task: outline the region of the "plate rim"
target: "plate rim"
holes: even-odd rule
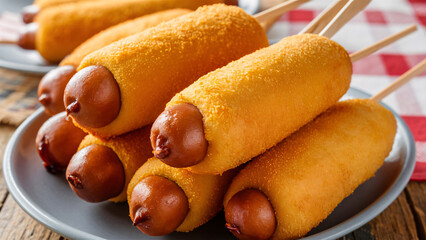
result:
[[[1,59],[0,60],[0,67],[5,69],[17,71],[23,73],[37,75],[43,75],[54,69],[58,67],[58,65],[45,66],[35,65],[26,64],[22,63],[12,62]]]
[[[387,189],[385,193],[378,198],[369,206],[363,209],[355,215],[348,219],[326,230],[304,238],[304,240],[325,239],[335,239],[353,231],[357,229],[373,219],[387,208],[401,193],[407,185],[415,167],[415,142],[411,131],[403,119],[387,105],[382,102],[379,103],[390,110],[401,125],[407,137],[407,157],[402,169],[392,185]],[[31,123],[36,119],[44,112],[44,108],[41,107],[32,114],[17,128],[8,142],[3,157],[2,169],[5,182],[9,192],[20,207],[35,220],[51,230],[58,233],[63,236],[72,239],[78,239],[82,238],[89,239],[105,239],[100,237],[67,225],[43,210],[36,207],[37,205],[23,194],[12,173],[12,156],[14,151],[17,146],[18,139],[22,136]],[[357,88],[350,87],[349,90],[355,92],[364,98],[370,97],[371,95]]]

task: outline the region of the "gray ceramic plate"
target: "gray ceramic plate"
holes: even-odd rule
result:
[[[232,239],[232,235],[224,228],[224,218],[222,213],[208,223],[192,232],[188,233],[175,233],[161,237],[150,237],[143,234],[133,227],[129,218],[127,204],[115,204],[108,202],[97,204],[86,203],[75,196],[69,187],[63,175],[53,175],[46,172],[42,165],[35,148],[34,140],[39,127],[47,118],[42,109],[40,109],[32,115],[19,127],[10,140],[6,149],[3,162],[3,173],[10,192],[19,205],[32,217],[55,232],[72,239]],[[375,177],[369,180],[356,189],[354,193],[343,201],[327,219],[309,233],[306,239],[336,239],[360,227],[375,217],[394,201],[405,187],[413,171],[415,162],[415,147],[413,138],[407,126],[399,116],[395,114],[398,124],[398,129],[393,149],[383,166],[378,170]],[[355,89],[350,89],[346,98],[368,98],[367,94]]]
[[[7,44],[0,44],[0,67],[18,71],[23,72],[34,74],[44,74],[58,66],[47,63],[36,50],[24,50],[16,46]],[[32,3],[32,0],[0,0],[0,14],[4,11],[16,12],[16,13],[20,12],[23,7],[28,5]],[[253,14],[257,12],[260,6],[260,0],[240,0],[240,5],[248,14]]]
[[[56,67],[56,65],[52,65],[48,63],[39,55],[37,51],[31,50],[24,50],[16,46],[7,44],[0,44],[0,67],[18,71],[23,72],[35,74],[44,74]],[[0,14],[4,11],[19,13],[23,7],[28,5],[32,3],[32,0],[0,0]]]

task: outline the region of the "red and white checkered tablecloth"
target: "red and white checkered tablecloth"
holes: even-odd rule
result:
[[[418,30],[414,33],[383,49],[376,53],[353,64],[354,70],[351,86],[361,89],[373,95],[386,87],[399,76],[421,61],[426,58],[426,0],[373,0],[367,8],[353,19],[338,32],[332,39],[344,46],[351,53],[362,49],[413,24],[418,25]],[[416,142],[416,167],[411,180],[426,181],[426,72],[414,79],[391,95],[384,99],[385,103],[392,107],[406,121],[412,132]],[[328,5],[331,1],[322,0],[310,2],[286,14],[269,30],[268,37],[273,41],[291,35],[296,34]]]

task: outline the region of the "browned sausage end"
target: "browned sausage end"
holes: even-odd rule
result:
[[[165,235],[175,231],[184,220],[189,210],[189,205],[188,200],[183,190],[174,182],[166,178],[158,176],[148,176],[140,181],[135,187],[132,192],[131,199],[129,199],[130,216],[134,225],[141,231],[148,235],[155,236]]]
[[[151,143],[154,151],[154,155],[167,165],[179,168],[192,166],[202,161],[207,153],[208,143],[204,135],[203,117],[199,110],[194,105],[185,103],[172,106],[161,113],[154,123],[151,132]]]
[[[52,115],[66,110],[65,109],[63,99],[65,87],[71,78],[76,72],[76,68],[71,65],[65,65],[54,69],[47,73],[41,80],[38,87],[38,96],[40,103],[44,106],[46,114]]]
[[[122,192],[125,185],[125,174],[123,166],[117,155],[115,153],[111,148],[101,145],[91,145],[80,150],[73,156],[66,171],[66,177],[72,190],[82,199],[89,202],[100,202],[105,201],[118,195]]]
[[[252,189],[247,189],[239,192],[230,199],[225,209],[226,228],[232,232],[234,236],[240,239],[268,239],[272,237],[276,227],[276,221],[274,209],[265,194],[258,190]]]
[[[65,112],[57,114],[50,118],[42,125],[37,134],[35,144],[36,142],[36,147],[46,169],[51,173],[56,173],[65,170],[69,162],[73,155],[77,150],[80,143],[86,134],[80,129],[74,126],[71,120],[67,117]]]
[[[64,93],[64,101],[67,113],[72,116],[77,123],[83,127],[96,128],[104,127],[113,121],[119,114],[121,106],[121,102],[119,86],[111,72],[106,68],[102,66],[90,66],[81,70],[74,75],[66,86]]]

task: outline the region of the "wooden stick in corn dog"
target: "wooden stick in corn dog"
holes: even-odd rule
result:
[[[284,2],[259,13],[253,16],[260,22],[262,22],[270,20],[275,19],[280,16],[284,13],[294,9],[301,5],[302,4],[307,2],[311,0],[289,0]]]
[[[75,48],[95,34],[102,30],[127,20],[131,19],[159,11],[174,8],[185,8],[194,10],[200,6],[217,3],[221,3],[225,0],[122,0],[120,1],[88,1],[65,4],[48,8],[38,14],[35,22],[26,25],[18,38],[17,45],[25,49],[36,49],[44,59],[50,62],[59,62]]]
[[[90,135],[85,137],[78,148],[78,150],[71,159],[66,171],[66,177],[72,190],[81,198],[89,202],[100,202],[108,200],[115,202],[121,202],[126,201],[126,197],[127,186],[137,169],[145,163],[152,155],[152,151],[149,140],[150,126],[145,127],[108,140],[103,140]]]
[[[95,35],[73,50],[73,52],[60,62],[59,67],[52,70],[44,76],[40,82],[38,89],[38,95],[40,103],[43,105],[47,114],[52,115],[65,110],[63,99],[64,90],[66,85],[74,74],[77,72],[77,68],[85,56],[110,44],[121,39],[140,32],[144,30],[157,25],[161,23],[183,15],[192,11],[191,10],[185,9],[172,9],[155,13],[124,22],[109,28]]]
[[[317,34],[319,33],[319,29],[323,29],[326,25],[330,23],[330,22],[349,0],[337,0],[334,2],[317,16],[317,17],[308,24],[299,34],[306,33],[313,33]],[[281,17],[279,15],[277,18],[270,20],[262,22],[261,23],[262,27],[265,29],[266,33],[272,25]]]
[[[335,33],[358,13],[364,9],[371,1],[372,0],[350,0],[343,8],[333,19],[320,33],[319,35],[331,38]]]
[[[312,21],[300,32],[300,34],[304,33],[308,33],[319,34],[322,29],[326,27],[342,8],[347,4],[349,0],[335,0],[326,10],[322,12]]]
[[[259,21],[262,26],[262,27],[265,31],[266,32],[270,31],[269,30],[272,26],[277,21],[281,18],[282,14],[282,8],[278,13],[276,16],[275,14],[272,16],[268,16],[268,18],[262,21]],[[289,0],[285,0],[281,3],[279,4],[283,5],[286,4],[287,1],[289,1]],[[290,5],[286,6],[286,8],[292,4],[291,2]],[[273,7],[276,7],[280,5],[278,4],[276,4],[278,5]],[[292,7],[288,9],[290,10],[294,7]],[[273,8],[271,8],[267,10],[269,10],[269,11]],[[263,15],[263,12],[262,13]]]
[[[187,167],[191,171],[199,173],[219,174],[235,167],[262,153],[273,146],[337,102],[349,87],[352,71],[352,63],[345,49],[328,38],[311,34],[302,34],[285,38],[276,44],[246,56],[204,76],[176,95],[168,104],[165,111],[155,121],[151,133],[151,140],[155,156],[167,164],[176,167]],[[350,1],[339,16],[342,20],[334,19],[330,26],[342,26],[342,21],[348,21],[346,14],[354,16],[356,11],[360,11],[360,5],[365,6],[367,1]]]
[[[203,175],[192,173],[183,169],[179,169],[173,168],[163,163],[155,157],[146,162],[134,175],[127,190],[130,215],[133,225],[146,234],[155,236],[168,234],[174,231],[184,232],[188,232],[205,223],[215,216],[222,208],[222,200],[232,178],[236,173],[236,169],[228,171],[222,175]]]
[[[263,154],[253,159],[234,179],[224,198],[226,226],[236,237],[243,239],[247,238],[260,239],[295,239],[303,236],[327,217],[342,200],[348,196],[362,183],[371,178],[391,151],[397,126],[393,114],[378,103],[385,96],[415,76],[426,70],[426,60],[406,73],[387,89],[383,95],[381,93],[370,99],[354,99],[340,102],[333,106],[314,120],[286,139]]]
[[[78,126],[94,135],[105,138],[111,137],[152,123],[173,95],[187,86],[203,75],[213,70],[254,51],[269,45],[265,32],[256,19],[248,15],[241,9],[237,7],[221,5],[214,5],[200,8],[196,11],[112,44],[87,56],[80,65],[80,70],[70,81],[65,89],[64,100],[68,112]],[[102,73],[108,75],[111,81],[107,82],[101,77]],[[300,5],[306,0],[289,1]],[[111,87],[106,92],[102,86],[107,85]],[[280,8],[287,11],[289,8]]]
[[[370,55],[375,52],[396,41],[412,33],[417,30],[417,26],[415,25],[411,25],[405,29],[380,41],[360,51],[354,53],[350,55],[351,61],[355,62],[365,57]]]
[[[426,71],[426,59],[422,61],[414,67],[405,73],[398,79],[395,81],[385,89],[380,92],[371,98],[371,100],[378,102],[379,102],[385,97],[400,87],[405,84],[413,78],[417,76],[423,72]]]
[[[316,30],[321,29],[327,25],[345,5],[349,0],[337,0],[333,3],[323,11],[300,32],[303,33],[320,33]],[[292,9],[300,5],[296,2],[292,2],[291,1],[282,3],[255,16],[260,21],[262,26],[267,33],[271,26],[281,17],[283,9],[287,11]],[[263,19],[265,15],[268,18]]]

